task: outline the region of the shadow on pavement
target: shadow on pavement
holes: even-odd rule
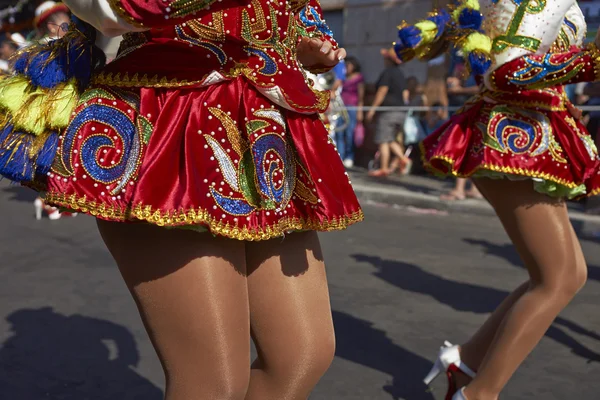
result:
[[[458,311],[485,314],[490,313],[508,296],[509,292],[487,287],[449,280],[432,274],[412,264],[391,260],[386,260],[379,257],[360,254],[351,255],[356,261],[370,263],[377,269],[374,275],[404,290],[431,296],[436,300]],[[561,328],[565,328],[571,331],[600,341],[600,335],[563,318],[558,317],[546,333],[546,336],[571,349],[574,354],[591,362],[600,362],[600,354],[589,349],[580,343]]]
[[[22,186],[16,185],[9,185],[1,188],[0,189],[4,192],[9,194],[8,200],[11,201],[23,202],[27,202],[31,203],[32,210],[33,212],[33,203],[37,196],[37,193],[31,189]]]
[[[338,311],[333,311],[333,317],[336,333],[336,356],[344,359],[388,374],[393,377],[393,382],[383,388],[396,400],[400,399],[419,400],[434,400],[433,395],[428,390],[427,386],[421,383],[423,378],[431,368],[431,364],[428,360],[393,343],[384,331],[374,328],[372,323]]]
[[[0,397],[7,399],[90,400],[163,400],[162,390],[134,371],[139,361],[139,356],[134,338],[126,328],[108,321],[77,315],[67,316],[56,313],[51,307],[40,309],[22,309],[11,314],[6,320],[12,325],[12,336],[5,340],[0,350]]]
[[[469,244],[482,247],[485,255],[490,255],[505,259],[514,266],[521,268],[524,268],[521,260],[513,245],[511,244],[496,244],[486,240],[466,238],[462,240]],[[588,265],[588,279],[593,280],[600,281],[600,267]]]

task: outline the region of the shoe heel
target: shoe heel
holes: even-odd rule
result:
[[[35,216],[36,220],[41,220],[42,218],[43,208],[43,204],[42,200],[38,198],[34,202]]]
[[[443,371],[444,373],[444,367],[441,361],[438,358],[435,363],[433,367],[426,377],[425,377],[423,381],[426,385],[431,385],[429,384],[435,380]]]

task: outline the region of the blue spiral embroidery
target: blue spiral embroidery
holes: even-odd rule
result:
[[[510,151],[517,154],[526,153],[533,145],[535,141],[536,135],[535,127],[530,123],[523,121],[514,119],[504,118],[497,125],[495,134],[497,141],[505,151],[507,144]],[[528,140],[523,145],[519,146],[516,141],[524,137]],[[504,131],[511,128],[516,128],[518,132],[508,133],[506,136]]]
[[[333,33],[332,31],[318,13],[313,7],[308,6],[301,10],[299,17],[301,21],[307,29],[308,28],[314,27],[321,33],[332,37]],[[307,8],[310,13],[312,17],[312,21],[307,14]]]
[[[68,172],[73,173],[73,168],[71,160],[75,139],[84,125],[90,122],[95,122],[112,127],[112,134],[117,135],[123,144],[123,152],[121,160],[118,164],[109,167],[101,166],[96,158],[98,150],[105,146],[114,146],[114,140],[105,134],[97,133],[86,138],[81,146],[81,153],[80,157],[83,168],[89,173],[90,177],[96,181],[107,184],[120,180],[122,185],[135,169],[135,164],[140,152],[139,138],[134,123],[124,112],[112,107],[100,104],[92,104],[79,112],[73,119],[65,133],[63,144],[62,160]]]
[[[287,172],[288,168],[293,168],[293,156],[286,145],[284,140],[280,136],[273,134],[265,134],[259,138],[253,143],[252,147],[254,162],[256,169],[257,177],[259,188],[263,194],[279,205],[287,203],[290,192],[289,187],[295,182],[288,182],[288,174],[284,172],[280,179],[284,182],[280,186],[276,185],[274,174],[277,169],[280,168]],[[272,152],[276,153],[284,166],[278,166],[275,161],[267,163],[269,169],[265,169],[265,160],[267,154]]]

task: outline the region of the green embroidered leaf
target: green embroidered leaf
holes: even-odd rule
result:
[[[265,121],[261,120],[253,120],[246,123],[246,129],[249,135],[254,133],[269,126],[269,123]]]
[[[146,118],[140,115],[137,119],[138,131],[142,139],[143,143],[147,145],[153,132],[153,126],[151,122]]]
[[[485,145],[497,151],[504,153],[505,151],[502,147],[500,143],[498,143],[496,139],[489,133],[489,129],[486,129],[485,125],[478,123],[479,127],[479,128],[483,134],[483,141]]]
[[[239,171],[238,169],[239,177],[240,189],[246,201],[255,208],[260,208],[261,198],[256,186],[256,172],[251,150],[246,150],[239,164]]]

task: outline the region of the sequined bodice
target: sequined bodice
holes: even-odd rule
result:
[[[313,91],[296,58],[296,46],[299,36],[310,30],[329,38],[333,35],[317,10],[303,1],[262,0],[218,1],[196,13],[196,17],[178,25],[157,28],[144,32],[127,34],[118,57],[97,78],[96,82],[116,86],[205,86],[238,76],[246,77],[278,105],[297,111],[313,112],[327,106],[327,97]],[[127,73],[127,82],[123,82],[124,73]]]
[[[485,18],[484,29],[487,35],[493,39],[493,49],[494,63],[492,69],[522,56],[530,54],[558,51],[564,51],[573,45],[582,45],[586,32],[586,26],[584,17],[576,1],[572,0],[480,0],[481,10]]]

